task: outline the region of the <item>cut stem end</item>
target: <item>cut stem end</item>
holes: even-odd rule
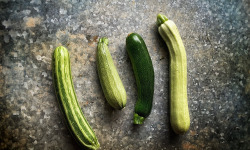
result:
[[[168,20],[168,19],[165,15],[159,14],[157,16],[157,22],[156,22],[158,26],[159,26],[164,23],[164,22]]]
[[[145,118],[140,116],[136,113],[134,115],[134,124],[143,124],[144,120],[145,120]]]

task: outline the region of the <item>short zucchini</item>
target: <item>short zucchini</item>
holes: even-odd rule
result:
[[[187,65],[186,54],[184,46],[181,37],[177,28],[174,22],[170,20],[168,20],[166,16],[159,14],[157,17],[158,30],[161,36],[166,43],[169,50],[170,56],[170,119],[171,125],[174,131],[178,134],[183,134],[189,129],[190,125],[190,119],[188,106],[187,91]]]
[[[99,41],[97,49],[97,68],[100,81],[105,97],[108,102],[113,108],[117,109],[121,109],[125,107],[127,102],[126,93],[125,89],[121,80],[115,66],[108,48],[108,39],[104,37],[105,38],[100,38]]]
[[[85,118],[79,105],[75,92],[71,74],[70,59],[70,58],[69,54],[66,48],[62,46],[58,47],[54,50],[52,65],[53,63],[53,79],[56,96],[59,102],[61,111],[63,112],[64,116],[65,119],[71,133],[78,143],[85,149],[90,149],[95,150],[99,148],[99,143],[94,132]]]
[[[126,39],[126,49],[130,58],[136,81],[138,98],[135,105],[134,120],[134,124],[142,124],[146,117],[150,115],[152,107],[154,91],[154,71],[152,62],[148,51],[146,45],[144,41],[140,35],[136,33],[130,33]]]

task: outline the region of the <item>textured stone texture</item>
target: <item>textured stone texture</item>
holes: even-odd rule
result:
[[[246,0],[239,1],[229,0],[215,1],[211,0],[204,2],[197,0],[186,1],[182,0],[157,0],[134,1],[126,0],[121,2],[116,0],[112,1],[106,0],[100,1],[92,0],[87,2],[82,0],[0,0],[0,149],[27,149],[31,150],[50,149],[79,149],[66,128],[54,94],[51,73],[51,57],[53,49],[62,44],[67,47],[71,56],[72,75],[79,103],[87,119],[95,131],[101,145],[101,149],[159,150],[164,149],[250,149],[250,113],[249,109],[250,103],[250,63],[249,58],[250,42],[250,3]],[[169,123],[169,55],[166,45],[158,33],[155,22],[156,16],[160,11],[177,24],[187,52],[188,68],[188,92],[191,121],[190,130],[184,135],[179,136],[174,134]],[[136,99],[136,86],[130,61],[125,49],[125,38],[131,32],[137,32],[144,38],[153,62],[155,73],[155,92],[152,112],[143,125],[137,126],[132,124],[134,106]],[[110,41],[110,51],[127,93],[128,100],[126,108],[120,111],[114,110],[107,103],[102,92],[97,74],[96,63],[96,48],[98,39],[106,35]]]

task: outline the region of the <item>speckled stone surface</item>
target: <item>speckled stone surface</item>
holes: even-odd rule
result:
[[[53,89],[51,71],[51,58],[53,50],[58,46],[63,45],[70,51],[73,80],[79,103],[85,116],[94,130],[101,145],[100,150],[115,150],[119,149],[130,150],[193,149],[250,149],[250,59],[250,2],[246,0],[238,1],[232,0],[210,1],[202,2],[198,0],[157,0],[133,1],[135,0],[115,1],[105,0],[101,1],[65,0],[0,0],[0,149],[56,150],[60,149],[64,150],[79,149],[66,127],[57,103]],[[168,49],[158,33],[155,21],[159,11],[177,24],[187,52],[188,74],[188,95],[191,120],[190,130],[185,135],[177,135],[173,133],[169,123],[169,56]],[[153,62],[155,73],[155,92],[152,113],[141,126],[135,126],[132,121],[135,101],[137,96],[136,91],[136,86],[131,64],[125,49],[125,37],[132,32],[137,32],[144,38]],[[120,111],[112,109],[105,100],[98,78],[96,64],[96,48],[98,39],[106,35],[110,41],[109,48],[120,76],[127,92],[127,107]]]

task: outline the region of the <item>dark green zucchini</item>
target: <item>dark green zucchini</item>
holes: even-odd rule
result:
[[[90,149],[95,150],[99,148],[99,143],[94,132],[85,118],[79,105],[75,92],[71,74],[70,59],[69,53],[68,52],[66,48],[62,46],[55,48],[55,50],[53,56],[53,79],[55,91],[58,100],[60,105],[60,108],[63,113],[70,131],[79,144],[85,149]]]
[[[132,64],[132,66],[136,80],[138,98],[135,105],[134,120],[134,124],[142,124],[146,117],[150,115],[152,107],[154,91],[154,71],[152,62],[145,43],[141,36],[139,34],[135,33],[130,33],[126,39],[126,49],[127,51]]]

